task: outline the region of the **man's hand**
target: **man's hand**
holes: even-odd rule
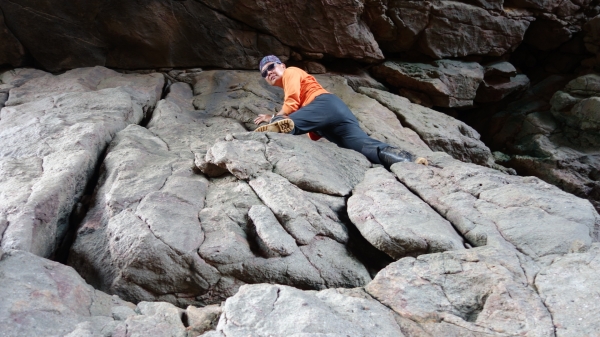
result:
[[[272,120],[273,115],[260,114],[255,120],[254,118],[254,123],[258,125],[259,124],[263,122],[270,122],[271,118]]]

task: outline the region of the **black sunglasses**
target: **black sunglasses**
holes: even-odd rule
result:
[[[279,62],[273,62],[275,63],[271,63],[265,70],[261,72],[261,76],[264,78],[266,78],[268,73],[269,72],[273,70],[276,64],[282,64]]]

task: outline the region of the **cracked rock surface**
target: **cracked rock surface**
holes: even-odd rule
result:
[[[97,165],[100,156],[115,134],[130,124],[140,123],[146,113],[153,109],[160,96],[164,82],[163,76],[158,74],[144,75],[124,75],[102,67],[75,69],[58,76],[31,70],[10,71],[1,75],[2,82],[12,86],[9,97],[0,113],[0,140],[2,144],[0,151],[0,212],[7,222],[1,243],[3,249],[22,249],[47,258],[54,254],[68,227],[69,215],[81,196]]]
[[[430,64],[393,61],[387,61],[380,65],[375,66],[372,70],[375,78],[386,81],[395,86],[423,93],[427,96],[433,105],[443,107],[471,107],[474,103],[478,88],[484,77],[484,68],[476,62],[468,62],[452,60],[438,60]]]
[[[570,254],[556,258],[551,264],[540,271],[534,281],[541,297],[552,316],[557,337],[570,336],[593,336],[597,334],[600,328],[599,323],[594,316],[598,309],[600,297],[599,293],[600,282],[598,277],[600,266],[600,247],[599,243],[594,243],[588,252],[582,253]]]
[[[463,240],[456,232],[450,223],[424,202],[412,193],[389,172],[383,168],[375,168],[367,171],[364,181],[357,185],[348,201],[348,213],[350,218],[367,240],[376,247],[396,259],[406,256],[461,249],[463,248]]]
[[[392,166],[392,170],[401,182],[418,195],[433,208],[452,223],[471,245],[476,246],[490,245],[494,247],[503,246],[514,247],[529,257],[536,259],[555,254],[563,254],[587,250],[593,241],[597,241],[600,227],[600,217],[593,207],[588,201],[567,193],[534,177],[510,176],[489,168],[461,162],[444,155],[438,155],[431,158],[429,167],[420,166],[415,169],[413,164],[396,163]]]
[[[289,284],[300,288],[353,287],[366,284],[371,278],[366,268],[346,246],[351,238],[342,217],[343,199],[360,180],[370,164],[359,154],[327,144],[315,143],[304,137],[291,141],[292,136],[245,133],[241,123],[237,120],[191,110],[191,91],[185,83],[172,86],[166,99],[159,102],[147,129],[133,125],[119,133],[107,151],[95,204],[84,220],[71,251],[69,262],[90,282],[99,288],[134,301],[166,300],[180,305],[214,303],[233,295],[241,284],[267,282]],[[320,157],[312,158],[314,164],[302,162],[302,152],[307,159],[308,153],[321,151],[323,160],[328,156],[341,159],[329,167],[330,176],[315,175],[314,167]],[[203,167],[219,167],[232,173],[210,178],[196,172],[194,164],[203,155]],[[288,238],[286,247],[276,246],[270,235]],[[267,221],[255,213],[251,209],[261,210]]]
[[[446,330],[450,331],[449,335],[480,335],[503,336],[525,335],[530,336],[553,336],[554,331],[550,314],[528,282],[516,251],[486,247],[467,250],[424,255],[415,258],[405,258],[390,265],[380,272],[377,277],[364,289],[370,294],[395,312],[416,322],[433,335],[439,335]]]

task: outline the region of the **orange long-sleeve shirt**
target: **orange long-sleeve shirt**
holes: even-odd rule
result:
[[[283,112],[288,115],[312,102],[314,98],[321,94],[328,93],[316,80],[315,78],[299,68],[293,67],[287,67],[282,76],[282,81],[284,92],[284,97]]]
[[[284,103],[282,109],[284,114],[288,115],[309,104],[318,96],[328,92],[317,82],[315,78],[299,68],[295,67],[287,67],[282,76],[282,81],[284,92]],[[318,134],[309,131],[308,135],[310,139],[317,140],[321,138]]]

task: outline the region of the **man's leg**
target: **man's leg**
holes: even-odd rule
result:
[[[393,163],[401,162],[415,162],[421,164],[427,165],[427,160],[424,158],[417,158],[409,152],[394,147],[370,137],[361,129],[355,116],[344,103],[336,95],[330,98],[330,106],[336,115],[334,118],[335,122],[332,127],[323,132],[326,138],[341,147],[352,149],[365,155],[372,163],[385,165],[384,166],[389,169]]]

